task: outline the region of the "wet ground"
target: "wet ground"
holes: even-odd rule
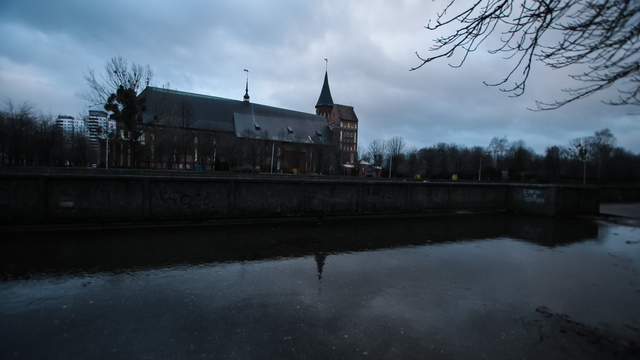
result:
[[[540,218],[501,213],[484,215],[208,227],[41,233],[4,234],[0,244],[0,359],[24,359],[370,359],[635,359],[640,358],[640,228],[606,220]]]

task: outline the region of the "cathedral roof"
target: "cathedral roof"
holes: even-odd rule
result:
[[[235,133],[239,138],[265,138],[278,141],[323,144],[327,145],[331,144],[331,133],[324,117],[317,115],[241,101],[154,87],[147,87],[139,96],[145,97],[147,109],[143,114],[143,122],[168,126],[182,127],[180,119],[187,113],[189,128]]]
[[[325,74],[324,82],[316,107],[320,106],[329,105],[329,106],[334,105],[332,97],[330,91],[328,81],[328,75],[326,71]]]

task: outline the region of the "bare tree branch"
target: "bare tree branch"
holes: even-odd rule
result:
[[[153,72],[149,65],[144,66],[134,63],[129,67],[127,61],[121,57],[114,57],[105,63],[105,73],[98,79],[93,69],[89,69],[83,76],[89,86],[89,91],[78,96],[89,102],[90,106],[102,108],[107,102],[111,94],[115,94],[120,86],[126,89],[133,89],[136,94],[139,94],[146,86],[150,85],[153,77]]]
[[[450,58],[457,52],[463,52],[462,60],[452,67],[461,67],[469,55],[497,29],[503,29],[501,39],[502,45],[488,53],[506,53],[505,59],[517,59],[516,64],[501,81],[494,83],[484,83],[488,86],[501,86],[516,78],[513,87],[500,87],[501,91],[511,93],[512,97],[521,96],[525,91],[532,64],[536,60],[555,70],[581,64],[588,64],[588,71],[570,77],[588,85],[563,90],[570,96],[566,99],[549,103],[536,101],[537,110],[555,109],[613,86],[618,89],[619,96],[604,103],[611,105],[640,105],[640,1],[636,0],[478,0],[455,15],[447,17],[454,4],[453,0],[437,15],[436,24],[425,26],[429,30],[454,27],[452,34],[435,39],[435,45],[430,48],[436,55],[425,58],[416,53],[421,63],[410,70],[417,70],[432,61],[445,57]]]

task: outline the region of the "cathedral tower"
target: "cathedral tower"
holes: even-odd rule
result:
[[[328,73],[325,71],[324,83],[316,106],[316,114],[326,118],[333,135],[333,143],[338,148],[341,153],[340,157],[343,166],[353,164],[358,160],[357,146],[358,144],[358,119],[352,106],[340,105],[333,102],[328,82]]]
[[[334,105],[329,86],[328,81],[328,74],[329,73],[325,72],[324,83],[317,103],[315,107],[316,109],[316,114],[324,116],[328,119]]]

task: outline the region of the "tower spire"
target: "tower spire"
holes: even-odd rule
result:
[[[328,80],[328,70],[327,72],[328,64],[328,60],[324,59],[326,63],[326,65],[325,76],[323,85],[316,107],[317,108],[320,106],[332,106],[334,105],[332,97],[330,91]]]
[[[249,70],[245,69],[243,70],[247,73],[246,76],[246,86],[244,98],[244,102],[249,103],[250,97],[248,93],[248,78]]]

